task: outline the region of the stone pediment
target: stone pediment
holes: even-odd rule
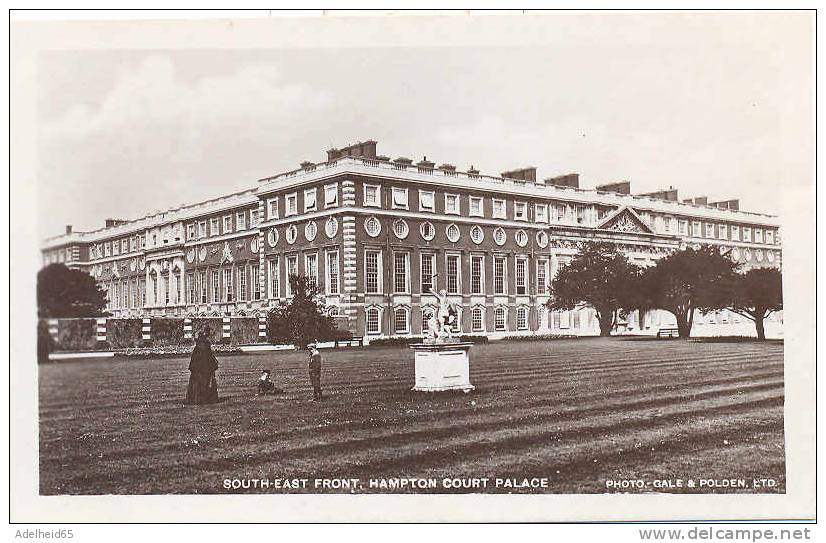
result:
[[[606,217],[598,226],[599,229],[633,233],[653,234],[654,232],[637,214],[633,209],[627,207],[623,207]]]

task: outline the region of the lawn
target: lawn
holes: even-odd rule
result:
[[[63,361],[40,366],[40,494],[111,494],[222,493],[224,479],[358,478],[361,483],[349,492],[379,492],[367,485],[369,479],[411,477],[434,478],[546,478],[547,488],[522,489],[517,492],[578,493],[612,493],[605,481],[644,480],[646,487],[623,492],[785,492],[783,343],[682,341],[617,338],[492,343],[471,349],[471,382],[478,388],[470,393],[413,393],[413,352],[402,348],[370,348],[323,352],[325,402],[312,402],[305,357],[299,353],[271,353],[219,357],[219,405],[184,406],[188,358]],[[652,487],[654,480],[724,480],[746,479],[748,488]],[[255,381],[263,367],[273,368],[275,382],[286,392],[275,396],[255,396]],[[772,478],[777,486],[755,489],[753,478]],[[487,492],[514,492],[514,488],[489,486]],[[271,489],[244,492],[284,492]],[[447,492],[441,488],[417,492]],[[318,492],[310,487],[293,491]]]

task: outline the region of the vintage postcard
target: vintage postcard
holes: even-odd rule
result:
[[[225,19],[34,21],[13,17],[11,28],[11,203],[11,516],[16,522],[110,522],[807,520],[814,518],[815,357],[814,352],[814,13],[806,11],[551,12],[473,13],[467,12],[325,13]]]

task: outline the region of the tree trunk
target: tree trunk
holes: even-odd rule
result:
[[[676,316],[676,319],[680,339],[687,339],[690,337],[691,329],[693,324],[692,320],[692,310],[690,309],[686,311],[685,309],[681,310],[676,308],[670,311]]]
[[[605,312],[597,312],[597,318],[599,323],[600,329],[600,337],[609,337],[613,328],[614,320],[614,314],[610,310]]]
[[[765,336],[764,319],[762,316],[755,316],[755,323],[758,340],[765,340]]]

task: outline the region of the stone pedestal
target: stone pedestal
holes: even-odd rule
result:
[[[415,386],[411,389],[415,391],[433,392],[455,390],[469,392],[475,388],[469,381],[469,350],[473,343],[463,342],[445,342],[441,343],[428,343],[414,344],[409,347],[415,351]]]

